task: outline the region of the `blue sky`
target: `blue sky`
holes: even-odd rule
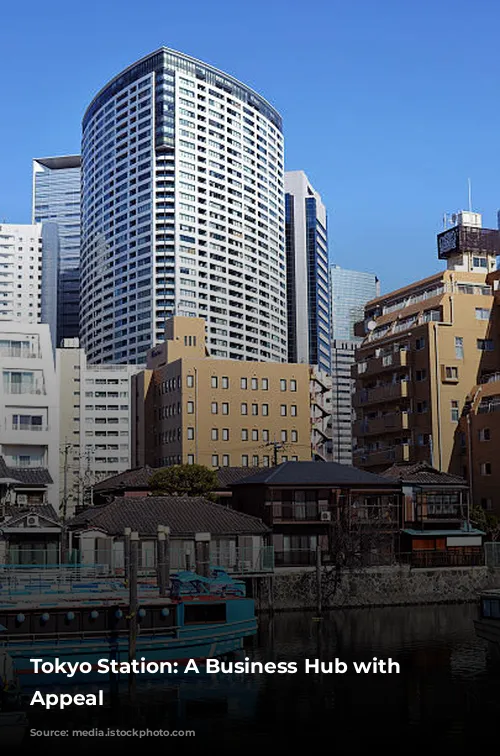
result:
[[[160,2],[156,0],[73,3],[31,1],[3,4],[0,60],[0,222],[30,222],[32,157],[79,152],[81,115],[91,98],[106,81],[138,58],[163,45],[191,54],[228,72],[260,92],[284,115],[287,169],[304,169],[328,207],[331,260],[341,265],[378,273],[384,292],[439,270],[434,241],[445,211],[454,211],[467,206],[467,177],[471,177],[474,210],[482,211],[485,225],[496,228],[496,212],[500,205],[498,154],[500,112],[498,36],[500,29],[500,5],[492,0],[423,0],[413,3],[397,0],[317,0],[313,3],[280,0]]]

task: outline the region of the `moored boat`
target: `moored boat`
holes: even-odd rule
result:
[[[476,633],[480,638],[488,642],[489,647],[492,654],[495,658],[500,659],[500,590],[490,590],[481,594],[480,603],[479,618],[474,622]]]

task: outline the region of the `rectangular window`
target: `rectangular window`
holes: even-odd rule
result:
[[[253,416],[257,416],[258,414],[258,404],[254,403],[252,405],[252,414]]]
[[[280,390],[282,391],[286,391],[287,387],[287,383],[286,379],[280,379]]]
[[[247,389],[247,378],[243,378],[243,376],[240,381],[240,385],[241,389]]]
[[[252,466],[256,467],[259,466],[259,459],[258,455],[253,455],[252,458]]]
[[[463,337],[455,337],[455,355],[456,359],[462,359],[464,358],[464,354]]]
[[[222,414],[224,415],[228,415],[229,413],[229,403],[225,402],[223,402],[222,405]]]
[[[188,440],[194,440],[195,437],[194,432],[194,427],[188,427],[187,430],[187,436]]]
[[[457,423],[455,422],[459,422],[459,402],[456,400],[451,400],[451,421]]]
[[[187,414],[193,414],[194,412],[194,402],[192,401],[188,401],[187,404]]]
[[[476,319],[481,320],[489,320],[490,314],[490,310],[486,308],[480,308],[476,307],[475,309],[475,313]]]
[[[187,464],[193,465],[194,463],[194,455],[192,454],[188,454],[187,457]]]
[[[298,433],[296,430],[292,430],[291,433],[291,441],[295,443],[296,442],[298,442]]]
[[[287,406],[283,404],[280,407],[280,412],[281,416],[286,416],[287,414]]]
[[[282,442],[286,442],[287,440],[287,432],[286,430],[282,430],[281,433],[281,440]]]
[[[297,405],[291,405],[291,416],[296,417],[297,415]]]
[[[262,378],[261,384],[262,390],[268,390],[269,386],[269,382],[267,378]]]
[[[194,386],[194,376],[192,375],[187,375],[186,382],[187,387],[189,388],[193,388]]]
[[[213,454],[212,457],[212,466],[214,467],[218,467],[219,465],[219,457],[217,454]]]
[[[247,403],[242,403],[241,406],[241,414],[243,415],[247,415],[248,413],[248,407]]]
[[[423,381],[427,379],[427,370],[425,369],[419,369],[421,370],[416,370],[416,381],[419,382]]]
[[[229,389],[229,377],[225,376],[223,376],[222,379],[222,388],[225,389]]]
[[[417,402],[417,413],[422,414],[422,413],[426,413],[428,410],[428,406],[427,401],[420,401],[422,402]]]
[[[230,464],[230,458],[228,454],[224,454],[222,457],[222,463],[223,467],[228,467]]]
[[[297,382],[295,379],[291,379],[290,382],[290,391],[295,392],[296,392],[297,388]]]
[[[218,414],[218,406],[217,402],[212,402],[211,405],[211,410],[212,414]]]
[[[264,416],[268,416],[269,412],[269,406],[267,403],[262,405],[262,415]]]
[[[248,429],[242,429],[241,433],[241,437],[243,441],[247,441],[248,439]]]
[[[262,429],[262,440],[266,442],[268,442],[270,437],[269,431],[268,429],[264,429],[263,431]]]
[[[479,441],[483,442],[490,441],[491,437],[490,429],[488,428],[484,428],[479,430]]]
[[[458,368],[454,366],[446,366],[444,369],[444,379],[448,381],[454,381],[452,382],[458,381]]]
[[[281,460],[283,462],[287,462],[288,460],[288,456],[286,455],[282,455]]]
[[[218,377],[216,376],[212,376],[211,379],[211,384],[212,388],[217,388],[218,386]]]
[[[248,455],[242,455],[242,466],[244,467],[248,467]]]
[[[224,441],[228,441],[229,439],[229,429],[227,428],[223,428],[222,431],[222,440]]]
[[[481,475],[486,476],[491,474],[492,467],[490,462],[484,462],[486,463],[482,463],[480,467]]]
[[[262,458],[262,463],[264,467],[269,467],[270,465],[270,458],[268,455],[264,455]]]
[[[252,440],[254,441],[258,441],[258,431],[257,429],[253,429],[252,432]]]
[[[482,351],[493,351],[494,349],[494,343],[492,339],[477,339],[477,348]]]
[[[251,379],[251,386],[252,390],[257,390],[258,388],[258,379],[254,377],[254,378]]]
[[[421,350],[425,348],[425,338],[423,337],[419,337],[421,338],[417,338],[415,342],[415,346],[416,350]]]
[[[211,439],[216,441],[217,439],[218,441],[218,429],[216,428],[212,428],[211,433]]]

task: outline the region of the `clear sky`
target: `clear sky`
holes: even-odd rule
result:
[[[441,228],[443,212],[467,208],[467,177],[471,177],[474,209],[482,212],[486,226],[496,227],[496,212],[500,205],[500,187],[498,147],[500,129],[499,60],[500,4],[494,0],[418,0],[317,0],[311,3],[293,0],[161,0],[86,0],[82,2],[28,0],[2,4],[0,59],[0,222],[30,222],[31,158],[79,152],[81,117],[92,96],[112,77],[140,57],[164,45],[195,56],[231,74],[262,94],[284,115],[287,169],[304,169],[325,202],[329,214],[330,259],[344,266],[378,273],[383,292],[439,270],[435,248],[435,235]]]

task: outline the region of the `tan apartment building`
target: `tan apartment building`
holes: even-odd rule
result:
[[[373,471],[382,471],[394,463],[427,461],[439,470],[469,477],[469,461],[465,452],[461,417],[466,409],[472,388],[497,368],[498,330],[493,327],[495,316],[494,282],[490,279],[499,249],[499,232],[481,228],[480,214],[463,212],[458,214],[458,224],[438,236],[439,258],[447,260],[447,269],[435,275],[373,300],[365,307],[365,321],[357,326],[358,334],[364,333],[364,339],[357,352],[355,370],[356,389],[354,403],[357,418],[354,427],[355,446],[354,465]]]
[[[174,317],[167,321],[165,342],[150,350],[147,357],[147,369],[132,377],[132,466],[165,466],[181,463],[198,463],[214,468],[229,466],[268,466],[284,461],[302,461],[311,459],[311,417],[309,393],[310,369],[308,365],[209,358],[205,337],[205,322],[202,318]]]

